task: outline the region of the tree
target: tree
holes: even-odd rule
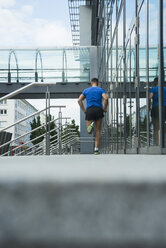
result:
[[[50,141],[52,144],[57,142],[57,134],[55,122],[51,122],[50,124]],[[50,120],[51,121],[55,118],[54,117],[50,115],[50,116],[47,117],[47,122]],[[51,137],[52,135],[52,139]]]
[[[140,118],[140,131],[142,131],[146,132],[147,130],[147,116],[145,116],[143,120]]]
[[[46,128],[42,127],[36,130],[31,132],[30,139],[31,141],[32,139],[32,143],[34,145],[35,145],[43,141],[44,137],[44,135],[41,137],[37,139],[34,138],[40,137],[38,136],[40,136],[45,133],[45,129]],[[32,121],[31,123],[30,121],[31,129],[32,130],[33,130],[41,126],[40,116],[37,116],[37,121],[35,117],[34,118]],[[33,139],[34,139],[36,139],[34,141]]]
[[[69,128],[75,129],[74,130],[78,136],[79,138],[80,136],[79,126],[75,124],[75,120],[73,119],[71,122],[70,126],[69,124]]]
[[[78,137],[80,137],[79,126],[75,124],[75,120],[73,119],[71,122],[71,124],[68,124],[66,128],[64,128],[63,134],[64,136],[67,132],[68,131],[70,130],[68,129],[72,129],[72,131],[76,133]]]
[[[79,126],[75,124],[75,120],[72,120],[70,125],[69,123],[62,131],[62,141],[64,142],[66,151],[69,152],[70,148],[70,147],[74,145],[76,140],[73,140],[73,137],[80,137]],[[75,149],[79,149],[77,148],[75,147]]]
[[[126,136],[129,137],[131,133],[131,136],[133,136],[135,128],[133,127],[132,122],[132,116],[130,115],[126,115]]]
[[[79,137],[80,137],[79,126],[75,124],[75,120],[73,119],[71,122],[71,124],[68,124],[64,129],[62,133],[62,138],[63,140],[66,136],[67,134],[68,136],[72,135],[72,132],[75,132],[75,134]],[[71,130],[72,128],[72,131]]]

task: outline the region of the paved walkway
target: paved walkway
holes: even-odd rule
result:
[[[33,180],[39,180],[45,178],[45,180],[69,180],[73,181],[82,180],[110,181],[115,180],[130,180],[133,182],[137,181],[150,180],[154,181],[159,180],[166,180],[166,157],[162,155],[60,155],[62,156],[56,155],[58,156],[45,156],[13,157],[4,157],[0,158],[0,179],[9,178],[16,179],[23,178]]]

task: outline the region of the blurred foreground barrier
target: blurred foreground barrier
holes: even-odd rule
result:
[[[166,169],[165,156],[127,155],[77,155],[69,156],[58,156],[18,157],[0,158],[0,247],[7,248],[100,248],[166,248]]]

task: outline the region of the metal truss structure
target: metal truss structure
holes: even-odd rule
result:
[[[73,45],[75,46],[79,46],[80,42],[80,6],[85,5],[91,5],[92,0],[68,0],[69,11],[71,27],[72,37]]]

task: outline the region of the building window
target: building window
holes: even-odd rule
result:
[[[7,104],[7,100],[2,100],[4,101],[0,101],[0,105],[4,105]]]
[[[6,121],[0,121],[0,128],[5,128],[7,123]]]
[[[6,115],[7,114],[7,110],[5,109],[1,109],[0,111],[0,115]]]

